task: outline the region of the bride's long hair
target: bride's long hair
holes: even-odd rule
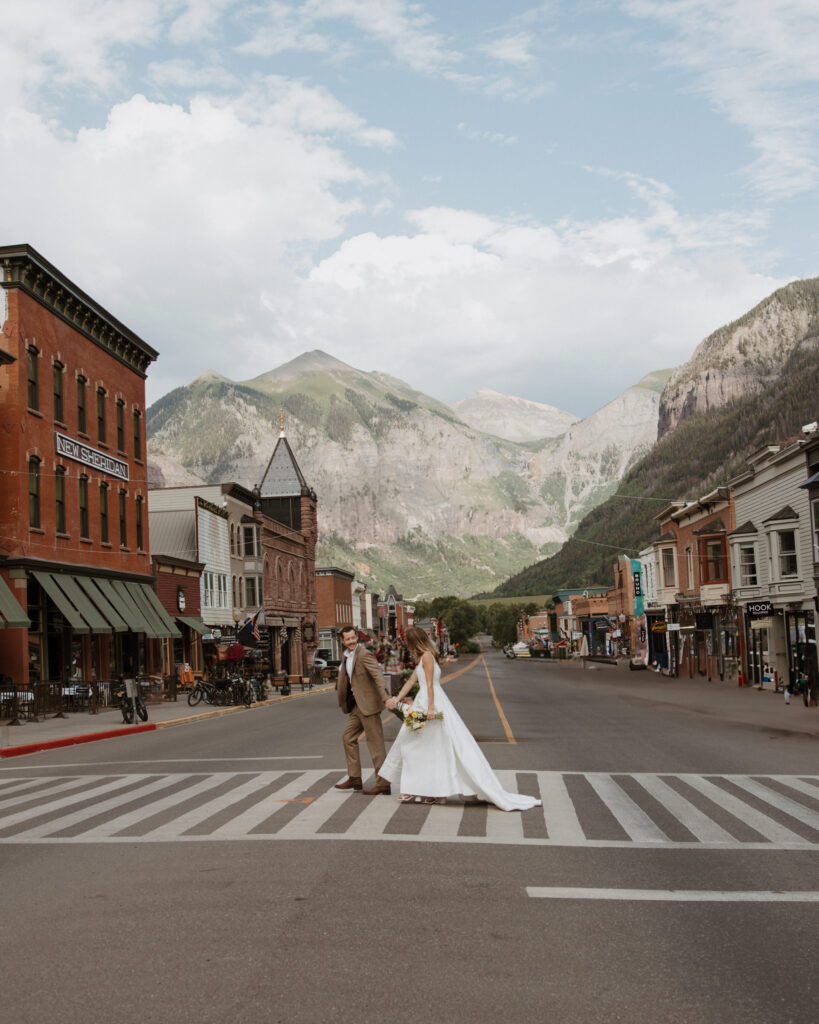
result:
[[[429,652],[437,661],[438,652],[428,635],[423,629],[416,627],[409,627],[406,631],[405,636],[406,642],[411,652],[419,662],[424,652]]]

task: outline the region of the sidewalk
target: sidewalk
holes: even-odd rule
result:
[[[249,713],[258,708],[334,690],[333,684],[295,692],[287,696],[275,696],[263,702],[256,702],[249,708],[242,706],[215,707],[205,704],[190,707],[184,694],[176,701],[148,704],[148,722],[126,725],[118,708],[106,708],[93,715],[87,712],[67,713],[65,718],[49,717],[38,722],[25,722],[19,726],[10,726],[5,722],[0,723],[0,758],[7,758],[33,752],[176,726],[228,714]]]
[[[761,691],[753,687],[738,687],[735,680],[722,682],[717,676],[710,681],[705,677],[669,677],[650,670],[631,671],[626,660],[614,666],[591,662],[584,668],[579,659],[554,663],[568,669],[580,683],[587,677],[589,685],[610,687],[626,698],[677,707],[690,713],[731,721],[771,732],[809,735],[819,737],[819,707],[805,708],[801,695],[792,697],[789,705],[785,703],[783,692],[775,693],[771,687]]]

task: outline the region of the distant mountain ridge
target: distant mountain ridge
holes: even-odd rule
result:
[[[563,587],[610,583],[611,564],[618,551],[638,551],[658,534],[652,516],[672,497],[691,500],[728,481],[744,468],[747,456],[761,446],[798,435],[802,426],[819,418],[819,277],[792,283],[772,294],[739,320],[707,336],[688,361],[672,373],[663,391],[659,409],[659,439],[657,445],[622,476],[619,492],[590,511],[558,554],[528,566],[490,593],[494,596],[520,596],[550,594]]]
[[[453,408],[388,375],[358,370],[317,349],[248,381],[234,382],[210,371],[157,401],[148,411],[148,445],[152,486],[232,480],[251,486],[259,480],[279,433],[279,410],[284,409],[287,434],[306,478],[319,495],[320,559],[349,568],[378,589],[392,583],[412,596],[432,596],[441,591],[466,595],[490,586],[538,558],[559,548],[585,513],[614,490],[621,474],[654,443],[659,404],[657,381],[637,385],[586,420],[572,422],[569,431],[524,444],[489,433],[492,423],[487,416],[480,431],[463,420]]]
[[[528,442],[563,435],[570,426],[579,421],[577,416],[550,406],[514,396],[499,393],[489,388],[482,388],[465,399],[451,404],[461,419],[470,426],[515,442]]]

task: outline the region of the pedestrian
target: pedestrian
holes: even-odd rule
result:
[[[437,651],[423,629],[411,627],[406,630],[406,641],[417,663],[415,671],[402,687],[397,697],[388,699],[387,708],[392,711],[398,707],[417,679],[420,688],[411,706],[419,717],[412,728],[402,727],[381,770],[382,778],[400,786],[402,802],[418,799],[431,804],[452,795],[477,796],[505,811],[526,810],[542,803],[538,799],[504,790],[468,728],[441,687]]]
[[[341,629],[341,640],[345,651],[338,671],[337,688],[339,706],[347,715],[347,722],[342,735],[347,766],[348,778],[334,787],[342,790],[351,789],[362,791],[368,795],[391,794],[390,784],[378,775],[386,754],[381,715],[389,696],[381,667],[372,654],[358,642],[357,630],[350,625]],[[369,789],[363,791],[359,738],[364,734],[376,775],[376,783]]]

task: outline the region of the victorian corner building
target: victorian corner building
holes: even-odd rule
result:
[[[158,353],[28,245],[0,247],[0,615],[0,672],[18,686],[86,682],[157,671],[158,640],[179,636],[179,629],[156,597],[149,547],[145,415],[145,377]]]

